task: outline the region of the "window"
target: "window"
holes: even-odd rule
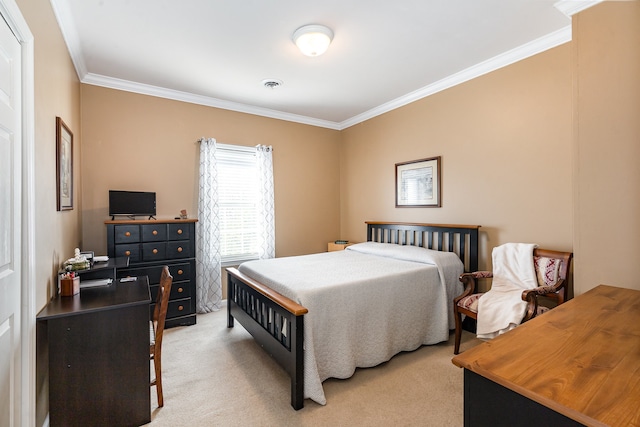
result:
[[[258,190],[258,169],[255,152],[256,148],[218,144],[217,149],[218,179],[218,198],[220,229],[220,248],[223,265],[237,264],[246,260],[258,258],[258,220],[257,216]]]

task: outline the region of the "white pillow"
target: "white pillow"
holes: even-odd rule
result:
[[[362,253],[409,261],[436,265],[441,264],[462,263],[456,253],[438,251],[416,246],[392,244],[390,243],[365,242],[351,245],[344,249]]]

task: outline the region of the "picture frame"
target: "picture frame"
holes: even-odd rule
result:
[[[56,165],[57,211],[73,210],[73,134],[68,127],[60,117],[56,117]]]
[[[441,207],[441,156],[422,159],[395,164],[396,176],[396,207]]]

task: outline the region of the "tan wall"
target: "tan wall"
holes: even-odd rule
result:
[[[45,0],[28,1],[18,0],[17,3],[35,39],[35,79],[34,83],[35,107],[36,234],[36,306],[39,310],[46,304],[55,291],[55,274],[61,262],[72,256],[75,247],[79,246],[82,207],[81,194],[82,178],[80,168],[80,161],[82,141],[80,127],[80,94],[79,81],[49,2]],[[73,196],[74,210],[58,212],[56,209],[56,116],[61,117],[74,135],[73,165],[74,187]]]
[[[481,268],[489,268],[492,248],[506,242],[532,242],[546,248],[572,250],[572,230],[571,137],[572,127],[570,46],[567,44],[416,102],[343,131],[341,176],[342,206],[341,214],[343,237],[353,240],[365,239],[364,220],[378,220],[481,225]],[[395,208],[395,163],[427,158],[442,155],[442,208]]]
[[[339,132],[331,130],[180,102],[82,84],[83,186],[83,247],[101,253],[106,251],[106,234],[104,222],[108,217],[108,189],[156,191],[158,218],[173,218],[183,209],[187,209],[190,216],[197,217],[198,145],[195,141],[201,137],[213,137],[221,143],[251,146],[262,144],[273,146],[276,224],[276,255],[281,256],[326,251],[326,243],[339,237]]]
[[[575,164],[575,286],[577,292],[583,292],[600,284],[608,284],[640,290],[640,283],[635,276],[635,269],[640,256],[640,172],[638,165],[640,150],[640,1],[628,2],[604,2],[579,14],[573,21],[576,101],[574,146]]]
[[[17,4],[34,37],[34,90],[35,112],[35,260],[35,298],[36,312],[44,307],[57,290],[56,273],[62,262],[73,255],[74,247],[79,247],[82,215],[80,159],[82,141],[80,127],[80,84],[49,2],[45,0],[17,0]],[[56,116],[61,117],[74,135],[73,165],[74,185],[73,197],[74,209],[60,212],[56,211]],[[48,412],[47,359],[38,352],[36,379],[36,425],[43,425]],[[42,352],[43,338],[39,328],[37,336],[37,351]]]

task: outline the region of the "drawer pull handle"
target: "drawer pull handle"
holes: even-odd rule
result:
[[[183,288],[181,287],[179,288],[178,289],[178,293],[182,293],[183,292]]]
[[[132,234],[128,231],[124,233],[126,234],[125,235],[126,237],[130,237],[131,235]]]
[[[153,254],[157,254],[158,252],[158,250],[154,248],[153,251],[152,249]]]
[[[183,274],[183,270],[181,269],[179,269],[177,273],[178,275],[182,275]]]
[[[184,308],[181,304],[178,308],[179,311],[183,311]]]
[[[183,251],[182,247],[178,247],[177,251],[180,253]]]
[[[132,255],[131,254],[131,251],[127,250],[126,252],[125,250],[125,255],[128,256]]]
[[[153,230],[152,233],[154,236],[158,234],[158,231],[157,230]]]
[[[178,229],[177,232],[178,235],[181,235],[183,233],[182,229]]]

